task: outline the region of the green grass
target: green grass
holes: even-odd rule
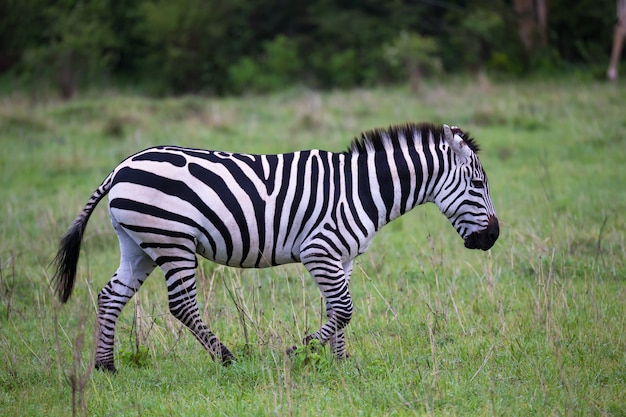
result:
[[[82,98],[70,103],[31,103],[18,96],[2,99],[0,112],[0,415],[209,415],[549,415],[626,416],[626,129],[624,84],[582,83],[565,80],[479,86],[455,82],[425,87],[418,96],[400,88],[321,93],[297,90],[269,96],[240,99],[186,98],[157,100],[111,94]],[[283,351],[320,325],[321,303],[317,288],[300,265],[261,270],[228,269],[203,260],[198,276],[201,310],[206,322],[236,354],[239,360],[228,369],[215,365],[194,338],[169,315],[163,275],[155,272],[121,314],[116,343],[118,375],[89,371],[93,355],[94,297],[117,267],[119,253],[104,203],[97,209],[87,229],[75,293],[67,305],[60,306],[49,287],[51,261],[58,241],[100,181],[124,157],[143,148],[162,143],[245,152],[281,152],[313,147],[341,151],[363,130],[407,121],[429,121],[459,125],[477,138],[501,225],[501,238],[490,252],[467,251],[445,218],[432,205],[419,207],[381,230],[369,251],[357,260],[351,286],[356,313],[347,330],[350,359],[337,363],[327,351],[300,350],[295,357],[287,357]]]

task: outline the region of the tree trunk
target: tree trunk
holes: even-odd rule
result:
[[[517,16],[518,24],[518,32],[522,43],[527,52],[532,52],[538,47],[544,47],[547,43],[547,27],[548,11],[547,6],[548,0],[514,0],[514,9]]]
[[[538,39],[539,37],[540,46],[546,46],[548,42],[547,35],[547,25],[548,13],[547,4],[548,0],[536,0],[537,31]]]
[[[56,71],[56,77],[61,93],[61,95],[64,100],[68,100],[72,98],[76,92],[79,76],[77,68],[76,61],[72,52],[62,54],[58,59],[58,63]]]
[[[611,81],[616,81],[618,74],[618,69],[619,61],[623,45],[624,39],[626,36],[626,0],[617,0],[617,22],[615,26],[612,51],[608,70],[607,71],[607,79]]]

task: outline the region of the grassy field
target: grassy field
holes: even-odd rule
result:
[[[427,415],[537,415],[626,416],[626,85],[568,81],[481,85],[460,83],[427,86],[417,95],[402,88],[320,93],[298,90],[270,96],[239,99],[187,98],[156,100],[117,94],[86,96],[69,103],[32,103],[20,95],[2,98],[0,110],[0,415],[194,416]],[[341,152],[360,131],[407,121],[427,121],[456,124],[477,138],[501,226],[501,238],[490,252],[467,251],[454,230],[433,205],[419,207],[383,229],[368,252],[357,260],[351,286],[356,309],[347,333],[350,358],[337,364],[327,350],[303,350],[288,358],[284,350],[320,324],[321,299],[312,280],[298,264],[263,270],[227,269],[202,260],[199,273],[201,311],[208,324],[239,358],[229,369],[217,366],[191,335],[168,312],[164,277],[156,271],[123,312],[119,322],[116,346],[117,375],[92,371],[95,297],[117,267],[119,253],[104,203],[97,209],[87,229],[74,296],[62,307],[50,291],[51,262],[58,241],[97,185],[122,158],[150,145],[171,144],[254,153],[319,148]]]

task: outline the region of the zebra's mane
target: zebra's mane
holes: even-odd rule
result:
[[[389,148],[396,148],[401,146],[401,141],[413,140],[417,132],[417,137],[422,138],[427,138],[431,137],[431,132],[434,141],[438,142],[442,140],[444,134],[443,125],[435,125],[431,123],[407,123],[407,124],[391,126],[385,129],[375,129],[363,132],[360,136],[353,139],[348,149],[348,153],[357,154],[366,153],[370,151],[383,151]],[[470,137],[468,132],[464,132],[460,129],[453,127],[453,132],[460,135],[464,141],[474,153],[478,153],[480,149],[474,138]]]

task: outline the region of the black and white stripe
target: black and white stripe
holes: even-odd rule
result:
[[[110,216],[120,242],[121,260],[117,272],[98,296],[98,318],[99,332],[95,366],[114,371],[113,350],[115,324],[121,310],[157,265],[164,271],[167,282],[170,312],[185,324],[213,356],[227,364],[233,359],[232,354],[201,321],[196,302],[196,253],[221,264],[247,268],[259,268],[295,262],[302,262],[316,282],[326,301],[327,323],[304,340],[317,339],[323,343],[329,342],[338,358],[345,356],[344,328],[350,321],[353,309],[349,286],[353,259],[366,250],[377,231],[387,223],[422,203],[434,202],[449,219],[469,248],[489,249],[497,239],[499,230],[485,174],[476,154],[478,149],[473,140],[456,127],[410,124],[366,132],[354,140],[348,151],[340,153],[312,150],[274,155],[252,155],[166,146],[147,149],[130,157],[117,166],[98,188],[62,240],[56,259],[55,285],[62,301],[66,303],[72,291],[83,232],[93,208],[108,192]]]

